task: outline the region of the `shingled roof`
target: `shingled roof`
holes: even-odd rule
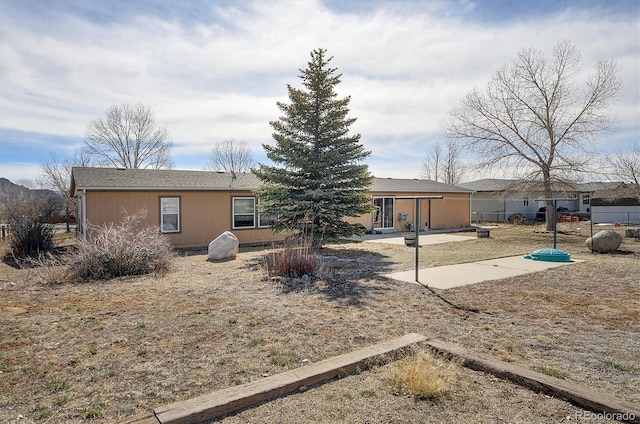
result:
[[[135,169],[89,167],[73,167],[72,172],[72,182],[71,191],[73,195],[79,190],[253,190],[259,188],[260,182],[252,172],[240,173],[182,170]],[[412,179],[375,178],[371,188],[371,192],[435,192],[440,193],[459,192],[464,193],[472,190],[456,186],[428,180]]]
[[[521,180],[507,179],[480,179],[473,181],[459,184],[459,186],[477,192],[530,191],[543,191],[543,186],[541,181],[527,182]],[[597,182],[575,183],[566,182],[562,184],[554,183],[553,191],[558,192],[580,192],[587,193],[604,189],[615,189],[622,183],[618,182]]]
[[[385,178],[374,178],[374,180],[370,190],[372,192],[417,192],[450,193],[458,192],[459,193],[471,193],[472,190],[457,186],[429,180],[419,179],[407,179]]]
[[[253,173],[239,173],[185,170],[102,168],[98,167],[73,167],[72,172],[72,193],[81,189],[94,190],[227,190],[231,189],[238,190],[253,190],[259,186],[259,181]]]

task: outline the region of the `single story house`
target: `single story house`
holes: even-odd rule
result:
[[[487,221],[500,222],[508,220],[513,214],[522,214],[531,220],[536,219],[536,215],[539,209],[546,206],[544,191],[540,183],[529,183],[523,184],[520,180],[506,179],[481,179],[474,181],[459,184],[459,186],[473,191],[471,199],[472,221],[477,222]],[[567,211],[587,215],[591,213],[591,199],[594,192],[598,190],[609,190],[617,188],[621,183],[616,182],[590,182],[586,183],[574,183],[566,184],[554,188],[557,208],[566,208]]]
[[[591,217],[593,223],[619,223],[627,225],[636,224],[640,224],[640,202],[638,189],[630,184],[619,184],[616,188],[612,189],[597,190],[593,194],[591,200]]]
[[[131,214],[143,209],[147,211],[146,224],[159,227],[159,231],[168,236],[174,247],[202,247],[225,231],[232,231],[238,238],[241,244],[265,244],[282,239],[282,234],[275,234],[270,230],[275,217],[259,214],[259,200],[254,193],[260,183],[255,174],[178,170],[130,169],[88,167],[73,167],[71,181],[71,194],[78,198],[77,224],[79,233],[86,238],[89,225],[100,225],[120,221],[124,213]],[[455,186],[426,180],[375,178],[370,192],[376,212],[347,220],[383,232],[406,231],[414,220],[415,202],[411,197],[422,196],[444,196],[442,200],[420,201],[420,226],[428,228],[460,228],[469,226],[471,213],[470,190]]]

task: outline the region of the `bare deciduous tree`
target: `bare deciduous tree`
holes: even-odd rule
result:
[[[101,165],[128,168],[172,168],[173,164],[169,134],[166,128],[158,126],[154,119],[152,111],[141,103],[133,104],[125,103],[109,107],[104,118],[98,118],[89,124],[85,133],[85,149],[88,155]]]
[[[433,147],[433,151],[427,155],[423,162],[420,174],[421,178],[428,179],[449,184],[458,184],[461,180],[463,173],[463,166],[461,160],[460,147],[452,140],[448,140],[445,151],[442,143],[439,140]]]
[[[621,180],[626,183],[630,184],[633,187],[635,196],[640,200],[640,144],[637,144],[628,151],[619,151],[610,159],[611,165],[611,172],[614,177]]]
[[[246,142],[243,141],[239,142],[233,139],[228,139],[218,143],[212,148],[209,161],[205,167],[211,171],[240,172],[247,172],[253,167],[254,163],[251,151]]]
[[[70,215],[71,211],[76,209],[76,200],[70,192],[71,172],[73,166],[88,166],[91,164],[90,159],[83,150],[75,152],[72,156],[61,158],[55,154],[51,155],[49,161],[41,163],[42,175],[39,181],[40,185],[58,192],[62,198],[65,211],[66,225],[66,231],[70,233]]]
[[[564,41],[555,46],[552,60],[548,61],[540,51],[531,48],[522,50],[511,65],[497,70],[484,91],[474,89],[466,95],[461,104],[450,112],[444,133],[450,138],[475,151],[480,159],[478,165],[482,168],[509,167],[521,171],[519,176],[524,180],[530,181],[537,180],[542,182],[547,200],[554,196],[553,183],[561,179],[565,174],[585,171],[588,167],[587,155],[589,146],[594,136],[606,130],[611,125],[611,119],[606,113],[608,106],[620,91],[620,82],[617,76],[617,66],[613,61],[599,62],[584,84],[578,84],[576,80],[580,70],[581,57],[579,51],[570,42]],[[551,213],[553,202],[547,201],[547,228],[552,229]]]

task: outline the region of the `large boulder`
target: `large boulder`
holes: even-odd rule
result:
[[[591,237],[586,240],[586,244],[588,248],[598,252],[603,253],[611,252],[617,250],[620,246],[622,242],[622,238],[620,234],[613,230],[604,230],[597,233]]]
[[[236,236],[227,230],[210,243],[208,247],[208,255],[210,260],[216,260],[231,259],[235,258],[239,248],[239,242]]]

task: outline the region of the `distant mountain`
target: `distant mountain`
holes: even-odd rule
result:
[[[0,177],[0,199],[14,199],[19,197],[34,196],[38,198],[51,197],[61,197],[60,193],[47,189],[41,189],[31,190],[21,185],[14,184],[6,178]]]

